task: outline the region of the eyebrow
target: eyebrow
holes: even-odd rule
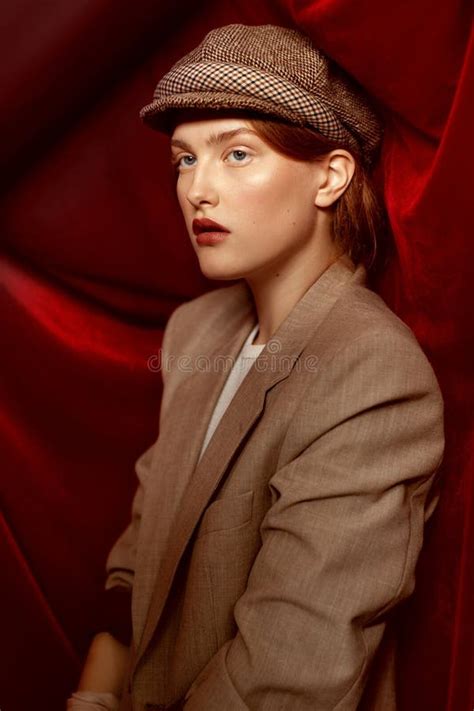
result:
[[[217,133],[212,133],[206,141],[207,146],[213,146],[221,144],[225,141],[243,133],[250,133],[256,135],[258,135],[256,131],[249,128],[242,127],[237,129]],[[179,139],[171,139],[171,147],[179,147],[187,150],[191,150],[191,146],[187,143]]]

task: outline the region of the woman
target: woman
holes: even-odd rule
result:
[[[394,678],[397,645],[392,612],[413,590],[415,565],[422,545],[424,523],[437,504],[433,484],[444,447],[442,399],[434,373],[411,332],[366,285],[366,271],[374,256],[379,214],[368,176],[380,143],[381,125],[362,92],[299,32],[279,27],[231,25],[212,31],[158,83],[153,102],[141,111],[145,122],[170,134],[179,203],[203,274],[213,279],[240,280],[180,305],[167,323],[162,348],[163,391],[159,437],[135,464],[139,481],[130,524],[111,550],[107,563],[106,595],[112,610],[91,647],[77,691],[68,702],[69,709],[185,709],[189,711],[396,709]],[[126,622],[131,592],[133,635]]]

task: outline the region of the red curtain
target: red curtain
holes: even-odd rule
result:
[[[457,0],[435,6],[427,0],[380,3],[373,0],[317,0],[220,3],[84,0],[73,3],[4,0],[0,30],[2,57],[0,68],[1,213],[2,241],[0,259],[2,323],[0,440],[1,444],[2,570],[0,705],[2,711],[61,711],[75,685],[96,614],[95,598],[103,583],[105,555],[127,521],[136,481],[132,463],[156,437],[162,381],[154,367],[167,317],[178,304],[218,285],[201,276],[178,211],[168,167],[168,147],[165,138],[141,125],[137,112],[150,98],[157,78],[211,28],[232,22],[296,25],[372,92],[385,115],[387,130],[378,176],[385,194],[394,246],[388,266],[372,285],[412,328],[436,370],[445,398],[447,443],[440,504],[427,529],[415,594],[404,606],[400,619],[402,641],[398,675],[400,711],[464,711],[472,707],[472,605],[467,604],[473,568],[469,543],[472,539],[473,399],[472,363],[474,354],[471,291],[474,277],[468,239],[472,235],[471,202],[473,53],[470,3]]]

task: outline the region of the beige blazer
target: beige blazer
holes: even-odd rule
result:
[[[176,308],[166,327],[162,352],[163,393],[158,439],[135,463],[139,483],[130,524],[111,550],[107,563],[107,586],[133,586],[132,609],[134,642],[121,710],[180,709],[191,711],[347,711],[355,709],[396,710],[394,675],[396,635],[391,623],[394,607],[414,590],[415,566],[422,545],[424,524],[436,505],[438,495],[432,485],[444,448],[442,397],[432,369],[409,328],[366,285],[366,270],[343,257],[328,268],[298,302],[260,354],[227,409],[198,465],[198,455],[211,415],[232,363],[257,319],[250,291],[245,281],[211,291]]]

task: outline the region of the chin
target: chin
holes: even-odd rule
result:
[[[242,278],[243,276],[242,272],[235,267],[228,266],[223,264],[211,264],[209,260],[202,259],[199,264],[202,274],[207,278],[213,280],[236,280]]]

